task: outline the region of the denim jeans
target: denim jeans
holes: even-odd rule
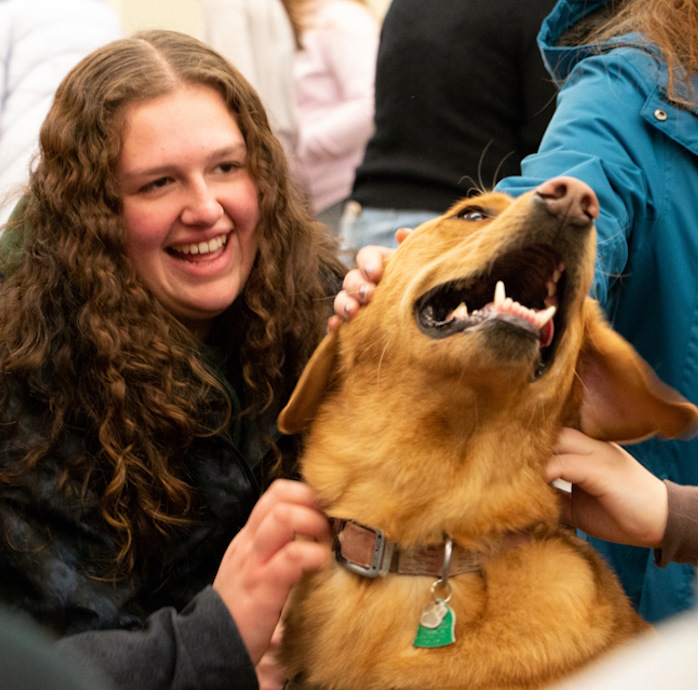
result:
[[[389,247],[397,247],[395,236],[396,231],[401,228],[413,228],[441,214],[437,211],[364,208],[354,201],[350,201],[346,204],[340,223],[339,235],[342,243],[342,254],[345,261],[352,265],[356,251],[365,245],[377,245]]]

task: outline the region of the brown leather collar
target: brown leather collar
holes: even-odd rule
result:
[[[334,549],[336,560],[349,571],[368,578],[384,577],[389,572],[406,575],[427,575],[437,578],[445,578],[466,573],[481,572],[483,559],[481,554],[466,549],[445,538],[444,543],[404,548],[386,538],[383,532],[350,520],[330,518],[334,537]]]

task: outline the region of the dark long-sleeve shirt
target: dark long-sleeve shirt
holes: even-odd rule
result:
[[[519,173],[519,162],[525,155],[535,152],[554,108],[555,87],[543,64],[535,39],[543,19],[553,6],[555,0],[500,0],[491,3],[478,0],[392,0],[383,24],[378,54],[375,90],[375,132],[367,146],[362,164],[358,167],[352,197],[364,207],[444,211],[475,186],[492,187],[498,178]]]

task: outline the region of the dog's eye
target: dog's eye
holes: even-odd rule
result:
[[[462,220],[469,221],[481,221],[491,217],[491,214],[488,214],[484,209],[477,207],[468,207],[457,214],[457,218]]]

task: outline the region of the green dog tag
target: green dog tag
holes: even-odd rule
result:
[[[413,644],[416,648],[437,648],[449,645],[455,642],[455,613],[442,598],[425,608],[420,619],[419,626]]]

